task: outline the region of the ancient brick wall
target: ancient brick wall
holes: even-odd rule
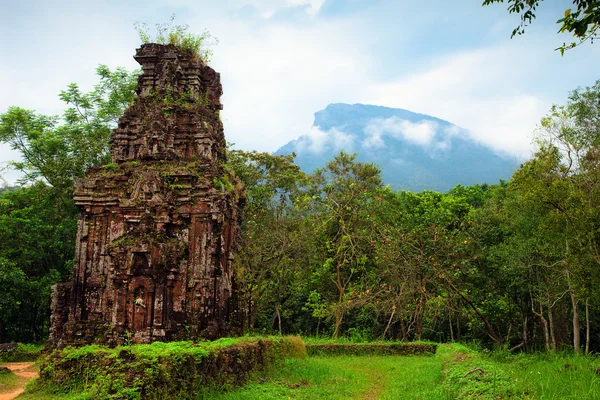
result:
[[[81,211],[78,227],[73,281],[56,285],[53,289],[50,346],[97,342],[116,344],[129,342],[138,343],[199,337],[214,338],[227,334],[230,328],[234,287],[231,265],[232,255],[238,241],[241,209],[244,200],[242,184],[223,166],[226,160],[223,127],[219,118],[221,87],[219,74],[198,58],[171,45],[145,44],[138,50],[135,58],[144,69],[137,86],[137,97],[121,119],[111,138],[112,164],[92,169],[75,186],[75,200]]]

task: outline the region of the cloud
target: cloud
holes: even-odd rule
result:
[[[368,82],[367,67],[370,61],[361,57],[360,38],[351,43],[341,34],[349,29],[343,23],[315,24],[310,27],[271,25],[254,28],[249,27],[243,22],[228,23],[226,36],[219,35],[220,43],[212,66],[221,73],[224,92],[222,100],[224,107],[222,114],[227,139],[241,148],[263,151],[273,151],[288,142],[308,132],[313,122],[313,113],[336,101],[357,102],[361,99]]]
[[[218,2],[187,0],[117,2],[113,0],[93,3],[71,0],[37,1],[34,7],[23,2],[5,2],[0,5],[0,14],[8,16],[0,28],[0,34],[14,39],[0,43],[1,53],[11,55],[0,68],[0,113],[13,104],[50,114],[60,113],[64,107],[56,95],[70,82],[77,82],[86,91],[97,80],[94,71],[99,63],[137,68],[132,56],[139,43],[131,24],[135,21],[165,22],[174,11],[177,15],[176,23],[189,24],[191,32],[202,32],[205,28],[220,39],[211,66],[221,73],[224,92],[222,114],[227,140],[236,143],[238,148],[271,151],[306,133],[318,144],[319,132],[312,132],[313,113],[332,103],[367,103],[402,108],[443,118],[466,129],[479,141],[500,151],[523,156],[531,151],[531,132],[553,102],[564,102],[569,89],[593,83],[595,69],[581,67],[597,65],[600,58],[600,46],[584,46],[562,58],[551,50],[558,40],[553,23],[545,32],[537,22],[524,36],[512,41],[508,39],[515,20],[500,7],[482,7],[439,0],[427,5],[416,2],[341,0],[225,0]],[[401,132],[413,140],[428,141],[427,127],[410,127]],[[381,146],[381,135],[372,134],[368,143],[374,147]],[[440,149],[446,144],[433,141]],[[438,29],[430,29],[434,20]],[[3,152],[0,161],[9,156]]]
[[[332,150],[337,153],[341,150],[351,153],[355,150],[356,136],[345,132],[337,128],[333,128],[325,131],[313,125],[308,134],[301,136],[296,143],[296,153],[301,154],[307,152],[315,154],[320,154],[328,150]]]
[[[388,82],[378,83],[370,87],[370,101],[375,104],[383,104],[391,107],[406,108],[413,111],[426,113],[444,119],[468,129],[474,139],[498,151],[524,157],[531,152],[531,136],[540,118],[550,106],[549,101],[541,96],[515,88],[528,86],[522,83],[528,77],[515,74],[513,66],[515,59],[524,58],[522,49],[502,47],[466,51],[441,58],[424,70]]]
[[[403,140],[426,147],[430,145],[436,134],[439,128],[439,124],[434,121],[425,121],[413,122],[396,117],[391,117],[386,119],[378,118],[371,120],[364,129],[367,138],[363,141],[363,145],[369,148],[379,148],[384,147],[383,136],[389,136],[394,138]]]
[[[307,5],[310,6],[306,10],[307,14],[313,16],[318,14],[321,8],[325,2],[325,0],[286,0],[287,5],[291,7],[295,7]]]

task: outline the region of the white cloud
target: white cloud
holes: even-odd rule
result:
[[[224,37],[219,34],[220,44],[212,66],[221,73],[224,90],[222,117],[224,121],[227,139],[242,148],[263,151],[273,151],[291,140],[307,133],[313,122],[313,114],[334,101],[358,102],[363,96],[368,77],[365,66],[369,64],[368,60],[361,61],[360,48],[356,46],[360,41],[349,43],[342,34],[346,29],[343,23],[319,24],[306,28],[275,26],[266,26],[249,32],[246,23],[229,23]]]
[[[94,69],[100,63],[138,67],[131,57],[139,43],[131,24],[135,21],[164,22],[175,11],[179,23],[188,23],[192,32],[201,32],[205,27],[220,40],[212,65],[222,75],[225,132],[227,140],[236,143],[239,148],[273,151],[289,141],[307,133],[318,144],[319,133],[311,130],[313,113],[335,102],[376,104],[430,114],[462,126],[478,140],[500,151],[523,155],[530,151],[530,135],[552,102],[564,102],[568,89],[592,83],[593,68],[583,68],[599,63],[600,47],[586,46],[562,58],[551,51],[557,37],[553,31],[536,38],[533,30],[518,40],[508,41],[511,20],[502,10],[497,12],[508,20],[509,26],[485,24],[486,19],[492,9],[453,4],[456,16],[468,10],[474,21],[482,21],[481,40],[460,40],[462,20],[456,20],[457,31],[449,32],[458,42],[426,42],[431,22],[440,16],[442,0],[425,7],[413,2],[407,5],[390,1],[377,9],[386,15],[359,13],[322,19],[318,15],[324,0],[224,0],[217,3],[182,0],[119,3],[101,2],[90,5],[85,2],[57,0],[50,5],[40,1],[37,7],[20,6],[18,2],[1,4],[8,11],[21,7],[20,19],[12,18],[0,28],[2,35],[16,39],[0,43],[1,53],[11,55],[0,68],[0,113],[13,104],[47,113],[58,113],[64,108],[56,95],[71,81],[89,89],[95,81]],[[315,18],[300,18],[296,21],[269,19],[276,11],[301,6]],[[401,132],[414,141],[429,141],[427,126],[417,126]],[[382,135],[372,134],[366,143],[375,148],[382,145]],[[255,14],[232,15],[247,4]],[[501,39],[505,45],[492,47],[490,37]],[[406,8],[415,6],[423,13],[406,12]],[[396,11],[403,19],[391,18]],[[9,157],[3,150],[0,161]],[[443,149],[445,141],[434,144]]]
[[[386,119],[380,118],[374,119],[368,123],[364,130],[367,137],[363,142],[363,146],[374,148],[380,148],[384,145],[382,137],[387,135],[396,139],[400,139],[426,147],[430,145],[435,136],[439,126],[435,121],[429,121],[425,120],[417,122],[413,122],[396,117],[391,117]]]
[[[518,75],[522,71],[514,71],[514,60],[523,58],[528,49],[497,47],[497,48],[473,50],[451,55],[437,60],[428,68],[391,82],[378,83],[370,87],[370,101],[376,104],[409,109],[413,111],[422,112],[447,120],[468,130],[475,139],[499,151],[524,157],[531,152],[531,135],[540,119],[549,107],[550,102],[534,93],[523,92],[517,89],[527,77]]]
[[[307,9],[307,13],[312,16],[316,15],[319,11],[322,6],[325,2],[325,0],[285,0],[289,7],[290,6],[294,7],[297,6],[307,5],[311,6]]]
[[[298,140],[295,151],[299,154],[310,152],[314,154],[320,154],[327,150],[332,150],[336,152],[343,150],[350,153],[355,150],[356,137],[352,134],[346,133],[341,130],[335,128],[325,131],[322,130],[318,127],[312,126],[308,134],[301,136]]]

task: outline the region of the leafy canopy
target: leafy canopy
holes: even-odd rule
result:
[[[564,43],[556,49],[564,55],[564,51],[575,47],[589,40],[591,43],[597,37],[600,24],[600,0],[572,0],[573,8],[566,9],[562,18],[558,19],[557,22],[560,26],[558,33],[570,32],[577,41],[572,42],[568,44]],[[518,35],[522,35],[525,31],[525,27],[531,24],[536,17],[536,12],[539,6],[544,0],[506,0],[509,5],[508,8],[509,13],[515,13],[520,15],[521,22],[513,31],[511,37]],[[504,3],[505,0],[484,0],[483,7],[494,3]]]
[[[60,190],[70,191],[74,178],[83,176],[86,168],[105,164],[109,159],[109,139],[112,130],[128,105],[134,100],[138,71],[129,72],[121,67],[111,71],[106,65],[101,65],[96,69],[101,81],[88,93],[82,92],[77,84],[72,83],[59,96],[68,106],[62,117],[42,115],[19,107],[10,107],[7,112],[0,114],[0,142],[7,143],[22,156],[20,161],[11,161],[9,165],[23,174],[22,183],[43,181]]]

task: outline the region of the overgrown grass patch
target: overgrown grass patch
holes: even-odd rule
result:
[[[535,399],[600,399],[600,378],[598,368],[600,368],[600,361],[597,356],[586,356],[569,353],[522,355],[510,357],[503,362],[505,369],[513,381],[522,388]]]
[[[169,399],[173,398],[190,399],[210,387],[229,388],[241,385],[255,373],[271,365],[275,360],[287,357],[301,357],[307,355],[300,337],[245,338],[235,339],[227,338],[216,341],[199,343],[187,342],[156,343],[145,345],[122,346],[111,349],[103,346],[95,345],[53,351],[42,363],[39,380],[28,389],[40,393],[40,397],[47,395],[64,398]]]
[[[485,355],[460,344],[441,345],[438,350],[437,357],[443,361],[443,387],[452,398],[461,399],[493,399],[516,398],[527,398],[527,391],[513,380],[510,374],[506,372],[504,366]]]
[[[404,356],[413,355],[432,355],[436,353],[437,344],[425,343],[383,342],[363,343],[359,343],[313,342],[306,344],[307,352],[311,356],[317,355],[321,356],[348,355],[400,355]]]
[[[441,386],[441,361],[435,357],[425,356],[404,357],[400,356],[359,356],[348,355],[324,357],[318,356],[304,359],[286,359],[270,372],[266,379],[261,379],[228,393],[207,393],[203,398],[207,400],[318,399],[431,399],[446,398]]]
[[[440,345],[436,357],[443,361],[443,387],[451,398],[460,399],[592,399],[600,398],[600,378],[597,374],[600,362],[596,356],[583,356],[566,353],[552,354],[543,353],[533,354],[522,353],[514,355],[504,351],[483,352],[474,350],[460,344]]]
[[[0,393],[13,390],[18,387],[22,384],[23,379],[17,376],[9,370],[0,370]]]
[[[36,361],[40,356],[44,345],[28,344],[18,343],[20,344],[16,344],[16,348],[10,348],[6,350],[0,352],[0,362],[21,362]]]

